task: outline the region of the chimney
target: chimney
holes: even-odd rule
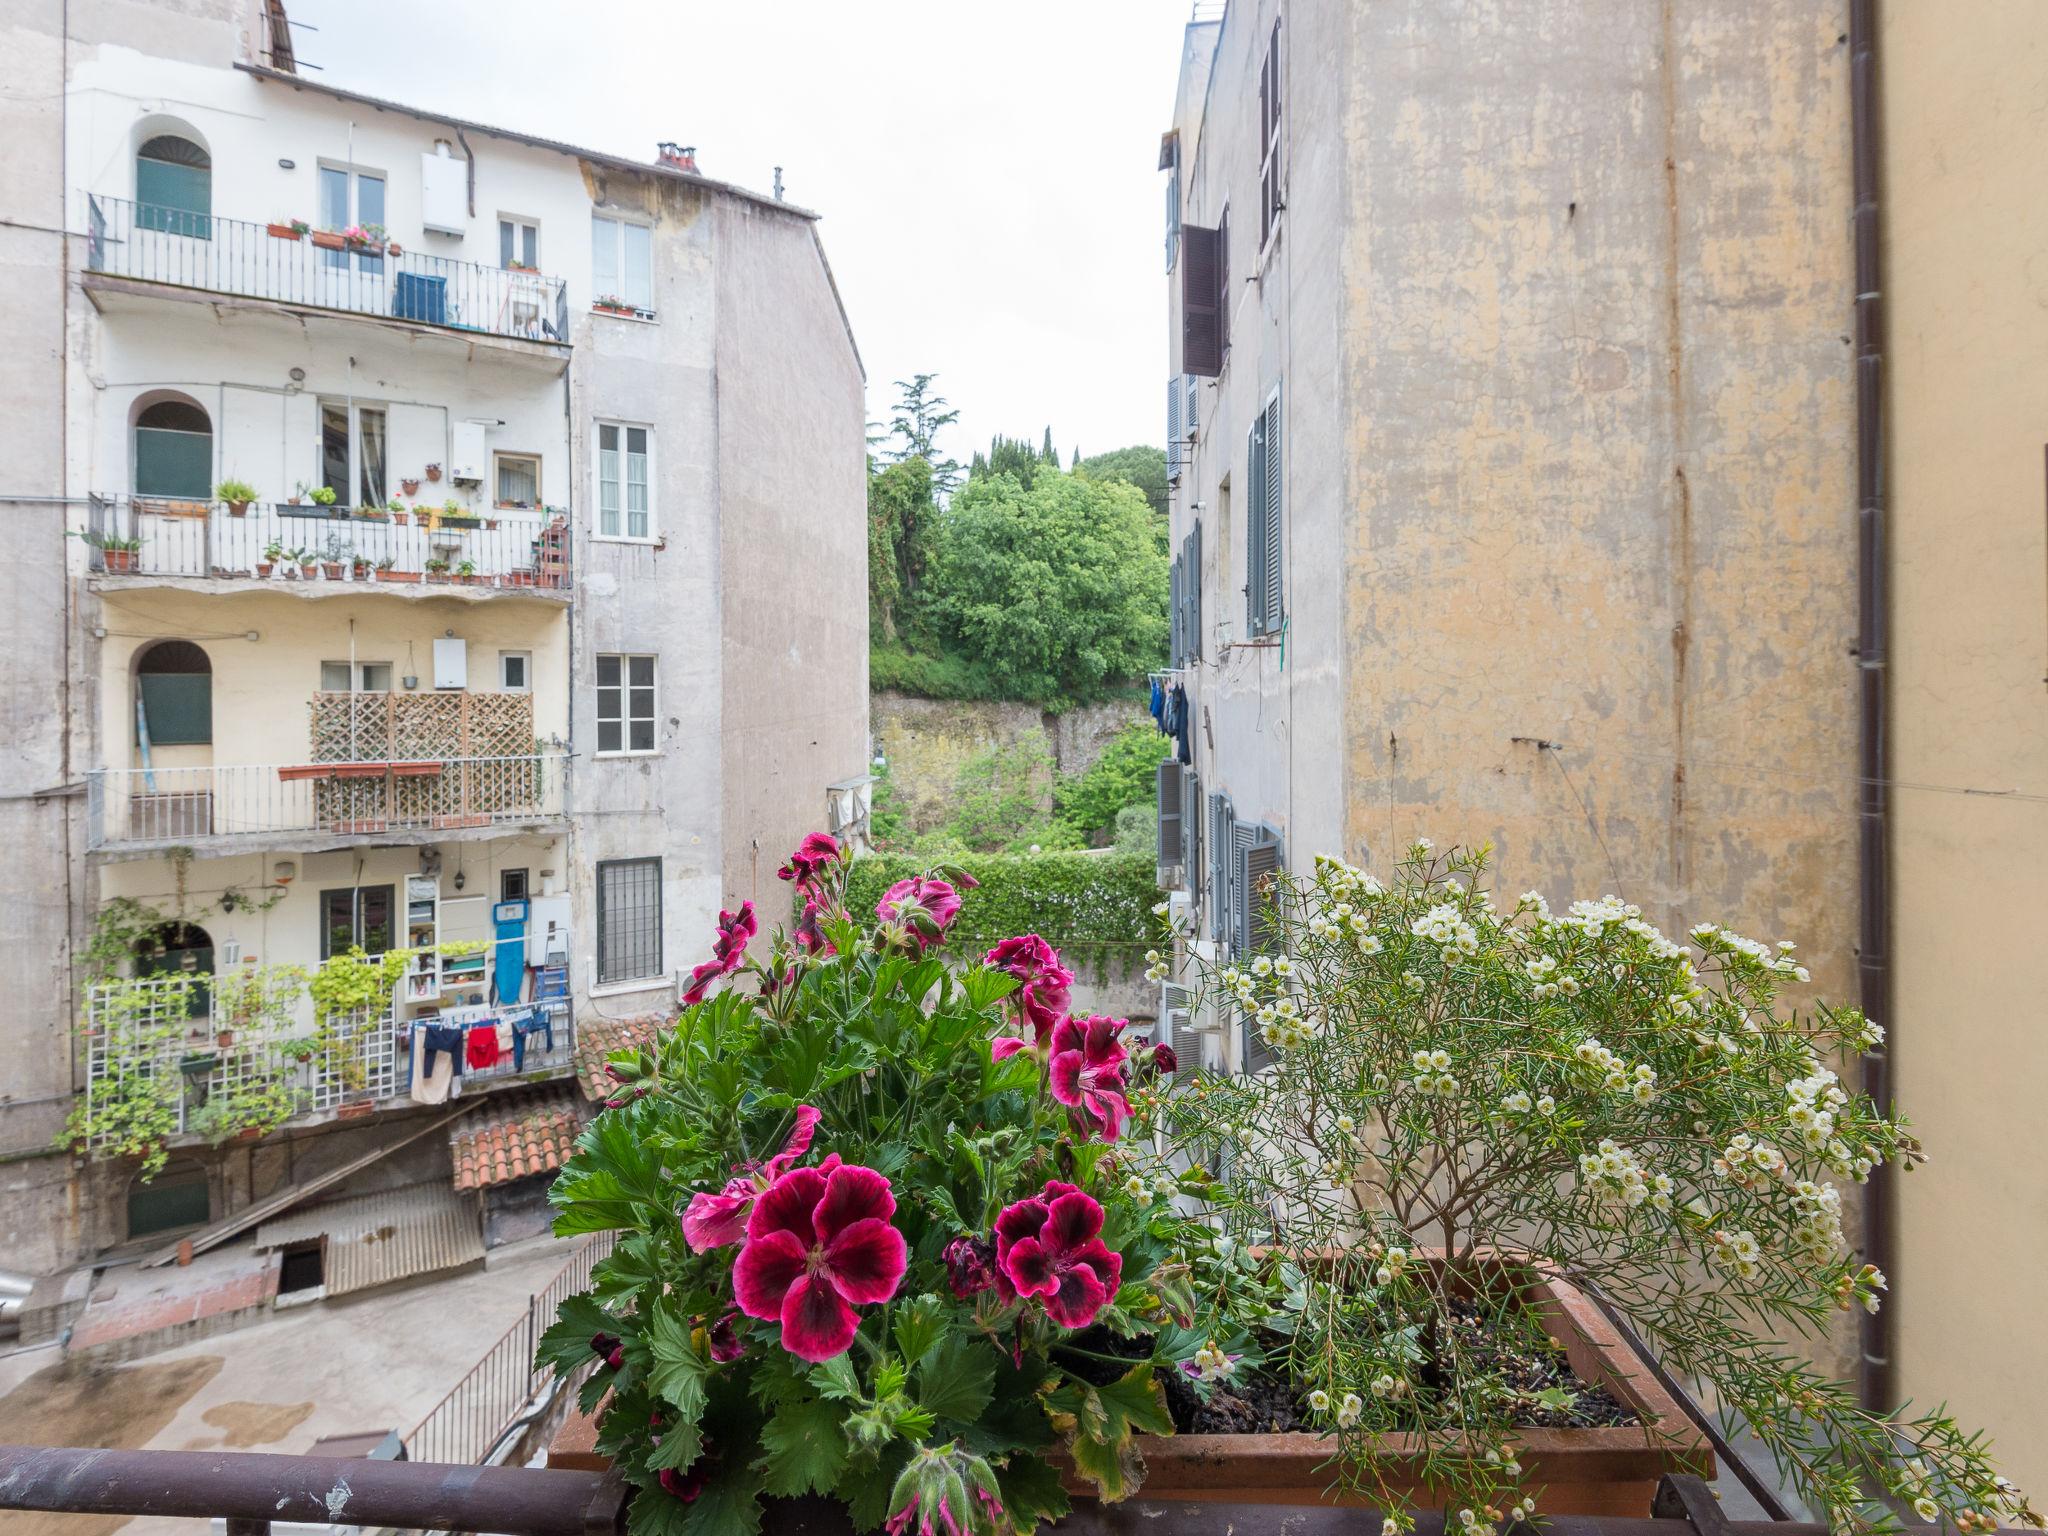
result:
[[[698,174],[694,146],[680,146],[673,142],[664,141],[658,144],[657,163],[663,167],[675,169],[692,174]]]

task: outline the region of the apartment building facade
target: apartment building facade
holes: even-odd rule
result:
[[[1991,1432],[2015,1478],[2038,1481],[2044,1413],[2039,1329],[2018,1329],[2046,1188],[2027,1097],[2043,1073],[2035,952],[2022,935],[2041,910],[2042,453],[2025,165],[2035,138],[2015,130],[2045,35],[2038,7],[1996,4],[1959,29],[1906,5],[1547,4],[1513,8],[1238,0],[1195,7],[1159,165],[1165,176],[1174,666],[1191,708],[1192,766],[1161,771],[1162,877],[1210,947],[1241,949],[1256,876],[1331,852],[1383,872],[1413,838],[1495,846],[1499,887],[1560,900],[1619,892],[1673,934],[1708,919],[1765,940],[1796,939],[1819,998],[1859,1003],[1890,1030],[1889,1085],[1934,1152],[1931,1165],[1874,1197],[1893,1301],[1857,1340],[1846,1325],[1818,1353],[1883,1403],[1942,1401]],[[1258,1066],[1241,1028],[1211,1017],[1198,1045],[1214,1066]]]
[[[861,367],[810,212],[704,176],[677,145],[641,164],[374,98],[299,72],[278,3],[132,8],[120,27],[54,4],[28,7],[11,26],[42,94],[14,108],[17,152],[5,173],[7,392],[20,428],[0,492],[12,526],[5,808],[18,983],[0,1009],[0,1218],[18,1267],[39,1273],[192,1218],[219,1219],[296,1179],[412,1135],[411,1036],[519,1013],[517,1060],[468,1065],[468,1088],[569,1081],[584,1027],[668,1010],[721,905],[778,898],[775,859],[813,826],[859,834],[866,755],[864,425]],[[107,1134],[76,1157],[54,1147],[78,1105],[130,1091],[143,1036],[159,1083],[182,1073],[173,1177],[141,1186]],[[423,950],[340,1042],[301,980],[337,953]],[[242,1153],[209,1149],[224,1103],[257,1081],[297,1099],[286,1127]],[[167,978],[140,1002],[136,973]]]

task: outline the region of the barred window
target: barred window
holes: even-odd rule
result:
[[[662,976],[662,933],[661,858],[600,861],[597,865],[597,981],[599,986]]]

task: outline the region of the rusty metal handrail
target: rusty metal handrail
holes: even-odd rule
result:
[[[253,1453],[0,1446],[0,1509],[227,1519],[230,1530],[254,1536],[273,1520],[426,1530],[468,1531],[506,1536],[610,1536],[622,1528],[629,1487],[616,1474],[552,1469],[513,1468]]]

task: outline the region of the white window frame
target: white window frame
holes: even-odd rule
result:
[[[630,217],[620,212],[594,209],[592,213],[592,302],[608,297],[617,299],[632,309],[637,318],[650,321],[656,316],[653,227],[647,220]],[[634,227],[646,231],[648,240],[647,291],[643,298],[624,291],[627,279],[625,227]],[[610,225],[613,245],[613,272],[621,288],[616,293],[607,293],[598,287],[596,247],[600,225]]]
[[[347,424],[349,471],[347,487],[336,491],[337,504],[346,507],[367,506],[361,498],[365,460],[362,430],[363,413],[371,412],[383,418],[385,450],[384,483],[375,510],[383,510],[391,501],[397,478],[391,473],[390,450],[391,410],[385,401],[322,394],[315,397],[316,461],[319,467],[317,484],[325,484],[325,431],[324,412],[330,407],[345,412]]]
[[[642,652],[603,652],[593,658],[594,715],[596,730],[593,757],[605,759],[655,756],[660,753],[660,668],[657,654]],[[647,720],[651,745],[643,748],[632,747],[632,726],[639,717],[634,714],[632,696],[637,686],[631,680],[631,662],[646,660],[651,678],[645,687],[649,695]],[[607,686],[600,681],[603,662],[613,660],[619,664],[618,713],[611,717],[604,713],[604,695]],[[620,746],[614,750],[602,747],[602,729],[607,720],[617,722]]]
[[[526,510],[538,510],[545,504],[541,489],[543,461],[540,453],[505,450],[492,450],[490,491],[493,507],[497,509]],[[501,466],[506,460],[523,461],[531,463],[535,497],[530,504],[504,503],[497,494],[501,487]]]
[[[656,493],[656,434],[651,424],[619,420],[599,420],[593,423],[591,446],[592,482],[591,499],[593,540],[652,545],[659,541],[658,507]],[[630,533],[630,514],[626,494],[628,484],[625,433],[635,430],[644,432],[646,445],[647,529],[645,534]],[[620,433],[620,462],[618,514],[618,532],[605,532],[603,524],[605,511],[602,436],[607,427]]]
[[[376,222],[384,226],[389,237],[391,210],[392,180],[387,170],[323,156],[317,159],[315,177],[315,208],[320,218],[325,218],[324,173],[331,172],[345,176],[347,212],[343,227],[364,223],[361,207],[361,182],[367,179],[379,183],[383,190],[384,217]],[[371,254],[363,251],[336,251],[321,249],[316,252],[324,269],[344,272],[352,266],[358,274],[388,278],[393,269],[386,264],[388,253]]]
[[[374,659],[351,662],[345,659],[323,659],[320,664],[322,671],[322,692],[343,691],[324,688],[326,668],[335,667],[349,670],[353,685],[346,691],[354,693],[391,692],[396,675],[394,663]],[[372,687],[365,680],[368,668],[383,667],[386,682],[383,688]]]
[[[539,219],[501,212],[498,217],[500,252],[500,265],[502,270],[516,270],[509,265],[504,249],[504,233],[508,226],[513,230],[515,251],[523,243],[520,237],[521,231],[532,231],[533,260],[530,270],[538,272],[540,268]]]
[[[529,693],[533,691],[533,660],[531,651],[521,650],[503,650],[498,653],[499,662],[498,673],[500,690],[507,692]],[[514,659],[522,664],[523,681],[517,685],[507,681],[507,664]]]

